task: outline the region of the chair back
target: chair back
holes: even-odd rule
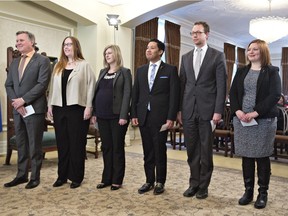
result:
[[[287,108],[283,107],[281,107],[277,106],[279,111],[278,122],[279,127],[280,125],[280,129],[277,129],[277,133],[280,134],[286,135],[288,131],[288,112]]]
[[[217,129],[228,130],[230,130],[231,126],[231,111],[230,106],[225,106],[224,113],[222,119],[223,120],[219,127],[217,125]]]

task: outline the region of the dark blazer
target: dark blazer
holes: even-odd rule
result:
[[[208,46],[205,56],[202,63],[198,76],[196,81],[193,65],[193,57],[194,50],[187,53],[182,56],[180,71],[181,92],[180,103],[180,111],[182,111],[182,116],[183,120],[191,118],[194,111],[195,103],[197,102],[198,111],[200,116],[203,120],[211,120],[214,113],[223,114],[225,104],[226,92],[226,79],[227,79],[225,58],[223,53],[219,51]]]
[[[42,55],[35,53],[30,60],[26,67],[22,78],[19,83],[19,77],[18,68],[21,57],[14,59],[11,64],[9,68],[9,72],[5,84],[7,94],[10,100],[13,99],[22,97],[26,103],[25,105],[32,105],[34,109],[36,114],[42,113],[46,113],[47,109],[47,105],[46,90],[48,86],[50,79],[51,75],[51,71],[50,60],[46,57]],[[17,110],[13,110],[14,114],[18,114]]]
[[[279,74],[279,68],[274,66],[266,66],[261,69],[257,82],[256,99],[256,104],[254,110],[259,114],[258,118],[272,118],[278,116],[277,102],[279,101],[281,94],[281,82]],[[250,69],[250,65],[243,67],[238,69],[234,78],[230,91],[230,100],[231,112],[235,115],[236,110],[242,110],[242,106],[244,91],[244,80],[246,76]]]
[[[166,120],[170,120],[175,121],[176,119],[179,103],[179,94],[180,88],[179,83],[179,79],[177,71],[177,67],[161,62],[155,78],[153,86],[150,93],[148,81],[148,74],[149,64],[144,65],[138,68],[136,74],[133,88],[132,95],[131,118],[138,118],[139,124],[141,126],[143,126],[145,122],[148,109],[148,105],[150,101],[152,123],[156,126],[160,126],[166,123]]]
[[[118,118],[127,120],[129,119],[128,115],[130,110],[130,105],[132,89],[132,77],[130,69],[122,67],[117,71],[116,76],[113,81],[113,112],[114,114],[118,114],[121,116]],[[107,68],[101,70],[98,79],[96,83],[95,94],[93,101],[93,105],[95,102],[95,97],[97,93],[99,85],[99,83],[103,78],[107,72]],[[95,108],[96,108],[94,105],[94,113],[96,113]]]

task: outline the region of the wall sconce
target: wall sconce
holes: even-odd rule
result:
[[[107,18],[106,18],[108,22],[108,23],[110,26],[114,26],[117,31],[118,29],[118,24],[122,23],[120,22],[122,21],[118,19],[119,15],[111,14],[107,14]]]

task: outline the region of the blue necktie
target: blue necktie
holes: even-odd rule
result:
[[[156,67],[158,65],[155,64],[150,65],[152,66],[151,74],[150,75],[149,86],[150,92],[151,90],[155,79]]]

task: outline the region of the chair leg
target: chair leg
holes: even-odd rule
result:
[[[7,152],[5,161],[5,165],[10,165],[10,163],[12,152],[13,150],[7,147]]]
[[[277,145],[278,145],[275,141],[274,146],[274,159],[277,160],[278,159],[277,154]]]
[[[224,139],[224,146],[225,144],[224,149],[224,156],[227,157],[228,155],[228,139],[226,136]]]
[[[179,132],[179,150],[181,150],[182,142],[182,134],[183,133]]]
[[[98,148],[98,144],[99,140],[98,142],[98,137],[95,137],[95,159],[98,158],[98,153],[99,155]]]

